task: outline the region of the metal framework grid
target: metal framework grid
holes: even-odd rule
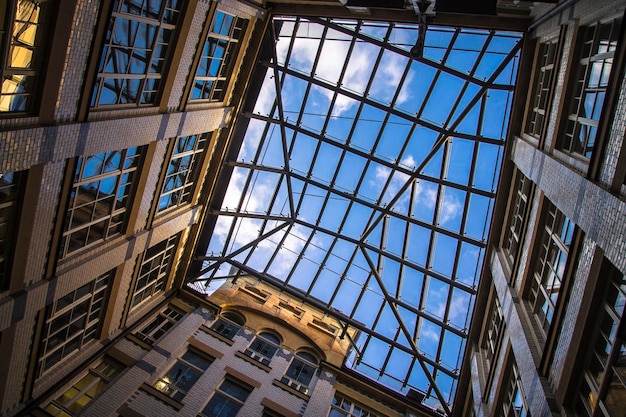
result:
[[[345,365],[399,392],[418,391],[422,404],[448,416],[453,404],[481,268],[503,149],[521,45],[520,33],[432,26],[427,29],[423,58],[411,58],[409,51],[417,39],[418,25],[338,19],[275,17],[267,32],[274,51],[258,60],[266,75],[253,111],[240,114],[236,123],[247,126],[238,158],[225,162],[229,185],[221,207],[210,214],[216,217],[207,253],[198,256],[203,268],[187,285],[206,294],[233,275],[246,274],[264,280],[318,308],[335,318],[345,338],[349,327],[360,331]]]

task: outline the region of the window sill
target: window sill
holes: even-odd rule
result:
[[[126,334],[126,339],[139,346],[143,349],[148,351],[152,349],[152,345],[146,342],[138,337],[134,334],[128,334],[127,336]]]
[[[560,150],[561,149],[554,149],[552,153],[555,159],[564,164],[585,176],[589,169],[589,160],[581,155]]]
[[[273,381],[273,385],[278,387],[302,399],[306,401],[310,401],[310,396],[303,393],[283,383],[279,380],[276,379]]]
[[[212,329],[204,325],[201,325],[201,330],[219,340],[225,343],[230,346],[234,345],[234,341],[225,337]]]
[[[178,411],[183,408],[183,404],[166,395],[152,386],[147,384],[148,383],[143,383],[140,389],[149,395],[163,402],[167,405],[173,408]]]
[[[268,373],[272,370],[272,368],[244,354],[243,352],[238,351],[235,353],[235,357],[236,356],[263,370]]]

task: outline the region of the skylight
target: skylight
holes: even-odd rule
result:
[[[206,293],[234,271],[263,279],[324,309],[344,329],[351,327],[361,330],[345,365],[398,392],[424,394],[422,404],[448,415],[454,399],[484,255],[510,111],[521,44],[521,34],[498,31],[428,26],[423,58],[411,59],[409,52],[417,39],[418,25],[338,19],[275,17],[269,31],[271,50],[258,60],[266,75],[252,111],[240,114],[235,124],[246,129],[237,159],[227,161],[230,182],[220,210],[211,213],[217,217],[200,276],[189,285]]]

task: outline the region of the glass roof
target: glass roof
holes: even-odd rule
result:
[[[206,293],[235,271],[261,278],[325,310],[344,330],[350,327],[361,330],[345,365],[390,388],[405,394],[411,389],[425,395],[421,404],[448,415],[454,399],[488,234],[514,88],[521,43],[520,33],[428,26],[423,57],[412,59],[409,52],[418,37],[418,25],[342,19],[275,17],[268,30],[273,50],[258,60],[266,75],[252,111],[239,114],[237,122],[247,127],[237,159],[226,162],[230,182],[220,210],[211,213],[217,217],[199,278],[189,285]]]

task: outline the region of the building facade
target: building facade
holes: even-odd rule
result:
[[[330,319],[310,305],[247,276],[222,287],[208,300],[184,286],[204,223],[225,186],[217,181],[219,170],[237,138],[231,123],[242,109],[244,98],[259,83],[251,75],[271,14],[359,17],[416,21],[413,1],[400,5],[403,11],[332,1],[263,2],[227,0],[150,1],[92,0],[45,1],[9,0],[0,17],[3,80],[0,101],[0,356],[0,415],[210,415],[211,406],[240,411],[240,415],[288,416],[357,415],[404,416],[436,413],[413,400],[365,381],[342,367],[350,347]],[[472,416],[623,415],[626,409],[626,374],[623,363],[626,254],[626,112],[624,0],[581,0],[552,3],[499,1],[496,16],[439,12],[436,23],[525,30],[518,82],[485,260],[452,414]]]

